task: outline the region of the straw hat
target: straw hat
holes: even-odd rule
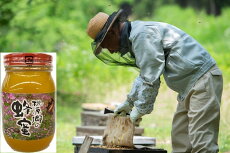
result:
[[[102,29],[106,22],[109,17],[109,15],[105,13],[101,12],[100,12],[97,14],[89,21],[87,29],[87,34],[93,39],[95,39],[97,35]]]
[[[100,46],[106,35],[111,28],[115,21],[116,21],[123,11],[121,8],[118,12],[114,12],[113,14],[109,15],[105,13],[101,12],[100,12],[97,14],[89,21],[87,29],[87,33],[91,38],[95,40],[100,32],[104,32],[102,34],[102,36],[99,41],[95,42],[96,44],[95,53],[98,54],[101,50],[102,48]]]

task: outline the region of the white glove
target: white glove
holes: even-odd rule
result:
[[[132,111],[133,105],[126,101],[125,102],[119,105],[118,106],[114,111],[114,112],[117,116],[118,114],[123,115],[127,115],[125,114],[130,113],[131,109]]]
[[[130,114],[130,118],[133,124],[134,122],[134,124],[141,121],[143,119],[141,117],[145,114],[139,113],[137,109],[133,109]]]

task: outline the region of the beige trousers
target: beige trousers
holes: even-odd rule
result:
[[[214,66],[198,80],[195,85],[190,91],[188,95],[184,101],[179,101],[176,112],[174,115],[172,126],[172,143],[173,153],[215,153],[219,151],[218,146],[219,120],[220,122],[220,108],[221,98],[223,87],[223,80],[221,72],[217,66]]]

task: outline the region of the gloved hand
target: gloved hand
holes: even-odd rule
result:
[[[130,114],[130,118],[133,124],[134,122],[134,124],[141,121],[143,119],[141,117],[146,114],[139,113],[137,109],[133,109]]]
[[[118,114],[122,115],[126,115],[126,113],[130,113],[131,109],[132,111],[133,105],[126,101],[125,102],[119,105],[118,106],[114,111],[114,112],[117,116]]]

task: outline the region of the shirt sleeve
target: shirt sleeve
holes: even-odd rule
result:
[[[136,109],[142,114],[148,114],[152,112],[154,103],[160,86],[160,79],[156,80],[154,84],[155,85],[151,85],[147,83],[146,83],[140,76],[136,78],[133,84],[132,88],[130,92],[127,96],[127,101],[131,106],[135,106]]]
[[[148,114],[152,112],[154,103],[160,86],[160,77],[164,70],[165,62],[164,50],[163,50],[160,32],[156,29],[151,29],[151,31],[147,33],[148,32],[142,32],[133,37],[132,42],[132,49],[135,55],[136,63],[137,65],[140,69],[140,76],[136,79],[139,82],[135,81],[139,85],[135,85],[139,88],[134,88],[132,92],[130,93],[134,93],[135,97],[133,103],[139,113],[146,114]],[[134,94],[128,94],[131,96]]]
[[[147,83],[144,81],[142,81],[140,87],[138,91],[138,98],[134,103],[135,108],[137,109],[139,113],[144,114],[148,114],[152,112],[155,100],[157,95],[158,95],[158,91],[160,86],[160,79],[157,79],[154,83],[154,85],[151,85]]]
[[[160,33],[157,29],[151,29],[148,33],[148,31],[141,32],[132,38],[132,49],[135,55],[136,63],[136,64],[140,69],[140,75],[143,80],[144,81],[149,84],[154,84],[160,77],[164,70],[165,63],[165,59],[164,52],[162,44],[162,39]]]
[[[142,83],[142,81],[140,77],[137,77],[133,83],[132,88],[130,92],[127,96],[127,100],[125,101],[130,102],[128,103],[132,105],[130,106],[134,106],[134,103],[137,99],[138,101],[138,92]]]

